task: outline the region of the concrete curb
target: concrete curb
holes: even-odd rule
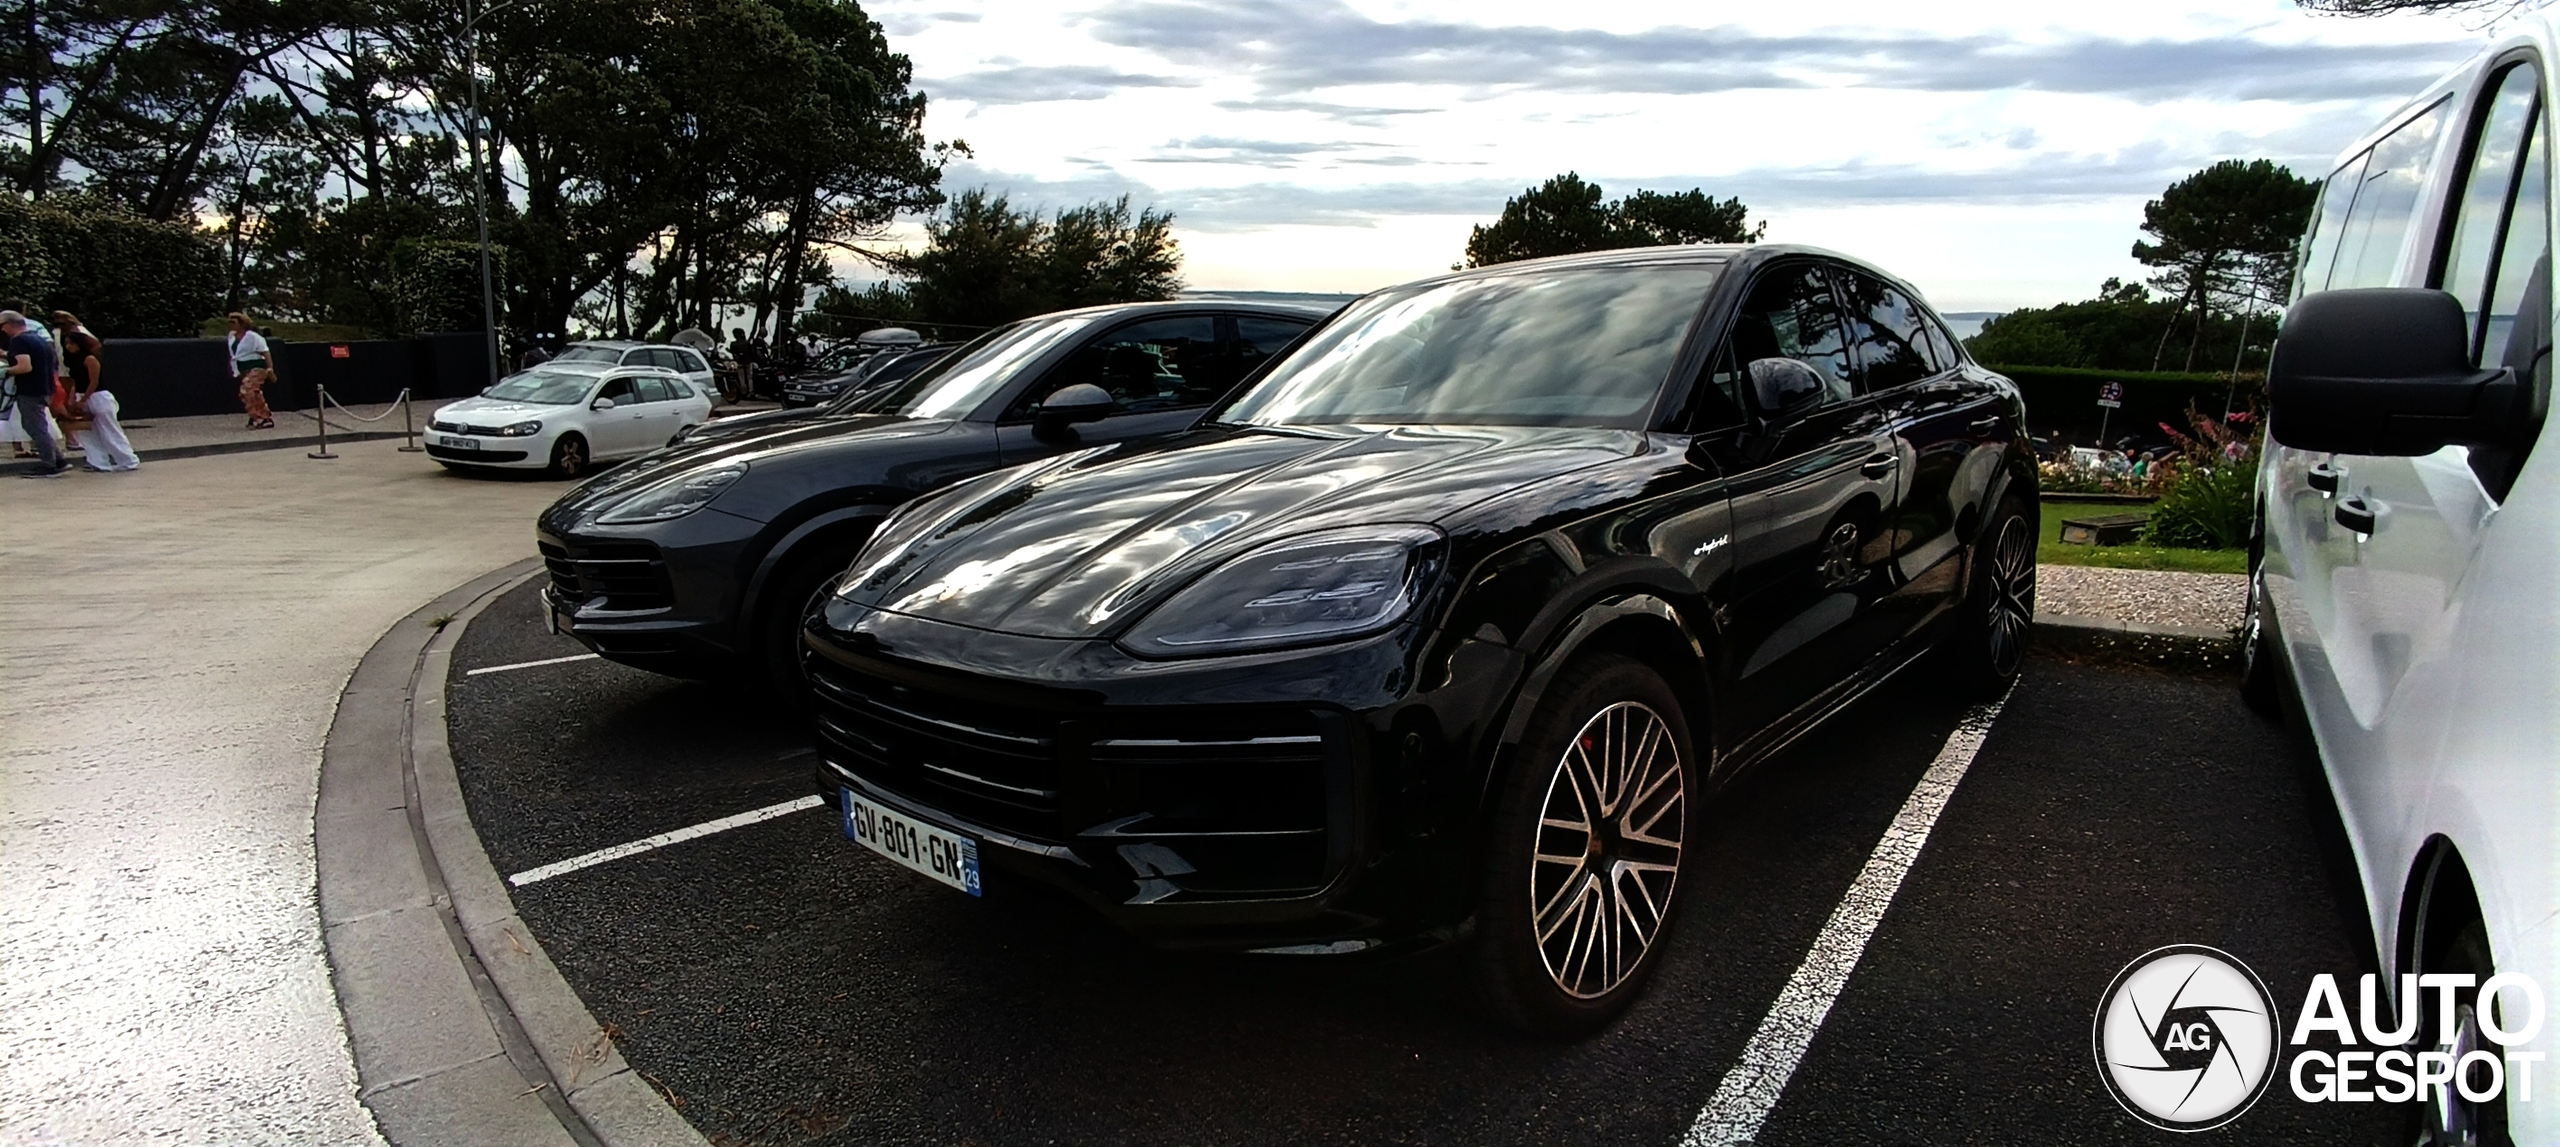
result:
[[[292,448],[311,449],[316,446],[316,438],[306,431],[293,437],[252,441],[215,443],[136,450],[137,458],[147,462]],[[332,444],[349,442],[404,438],[404,434],[397,432],[365,431],[341,433],[333,430],[329,438]]]
[[[335,987],[358,1068],[360,1097],[394,1147],[444,1143],[705,1147],[705,1140],[631,1069],[523,924],[470,823],[448,748],[443,696],[453,648],[468,622],[500,594],[539,572],[538,560],[528,559],[465,583],[395,624],[364,657],[343,694],[324,749],[315,824],[320,915]]]
[[[2054,652],[2098,660],[2137,664],[2182,672],[2209,673],[2231,671],[2239,665],[2237,644],[2229,632],[2204,628],[2161,625],[2041,613],[2035,617],[2029,639],[2034,646]]]

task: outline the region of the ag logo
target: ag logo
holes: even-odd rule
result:
[[[2280,1052],[2278,1019],[2272,996],[2259,978],[2235,958],[2210,947],[2177,944],[2144,954],[2116,975],[2101,1001],[2093,1029],[2094,1052],[2100,1074],[2114,1098],[2137,1118],[2168,1131],[2191,1132],[2219,1127],[2246,1111],[2269,1086]]]

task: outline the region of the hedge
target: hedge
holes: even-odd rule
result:
[[[220,249],[213,239],[186,224],[155,222],[114,204],[81,196],[32,201],[10,194],[0,194],[0,297],[26,300],[42,310],[63,309],[77,313],[91,330],[107,338],[179,337],[193,334],[204,318],[221,310],[224,278]]]
[[[2026,401],[2029,427],[2036,433],[2088,445],[2097,439],[2105,410],[2096,405],[2103,383],[2113,381],[2123,385],[2122,407],[2104,417],[2105,434],[2111,440],[2132,436],[2147,443],[2164,443],[2167,437],[2158,427],[2164,422],[2185,432],[2189,406],[2207,415],[2219,417],[2228,396],[2235,410],[2263,404],[2263,379],[2259,374],[2242,373],[2235,393],[2228,374],[2122,371],[2075,368],[1997,365],[1988,367],[2016,381]]]

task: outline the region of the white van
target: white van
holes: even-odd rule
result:
[[[2358,866],[2379,958],[2396,995],[2401,975],[2520,973],[2560,997],[2560,515],[2560,449],[2545,421],[2550,391],[2554,28],[2535,15],[2476,59],[2411,101],[2344,153],[2321,193],[2270,372],[2270,442],[2259,477],[2246,688],[2262,707],[2299,699]],[[2431,1143],[2560,1143],[2560,1063],[2535,1066],[2532,1097],[2466,1101],[2452,1088],[2425,1105]],[[2538,1052],[2560,1061],[2560,1022],[2501,1051],[2493,1033],[2521,1036],[2528,1002],[2521,990],[2502,990],[2486,1018],[2462,990],[2450,1025],[2439,1020],[2438,992],[2423,988],[2415,1050]]]

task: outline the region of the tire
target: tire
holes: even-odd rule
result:
[[[551,455],[548,472],[555,476],[565,478],[577,478],[587,473],[591,464],[588,447],[582,436],[573,433],[562,435],[557,441]]]
[[[2464,1099],[2452,1087],[2420,1097],[2421,1147],[2513,1147],[2504,1096],[2478,1104]],[[2421,1049],[2452,1052],[2457,1058],[2469,1050],[2497,1050],[2480,1029],[2475,1013],[2476,991],[2458,990],[2454,1029],[2439,1030],[2439,1009],[2431,1004],[2422,1011],[2425,1027],[2417,1043]],[[2430,960],[2425,972],[2470,974],[2479,982],[2496,972],[2483,925],[2475,918],[2458,932],[2442,954]]]
[[[1503,782],[1486,838],[1474,968],[1484,1006],[1496,1020],[1521,1031],[1549,1037],[1578,1037],[1600,1030],[1633,1001],[1661,956],[1675,916],[1678,878],[1695,827],[1700,775],[1682,707],[1660,675],[1634,659],[1598,653],[1568,665],[1532,718],[1519,747],[1518,765]]]
[[[1991,697],[2005,693],[2020,674],[2033,621],[2036,573],[2035,530],[2022,499],[2009,494],[2001,499],[1984,531],[1970,564],[1970,583],[1954,629],[1943,646],[1952,681],[1966,696]]]
[[[793,711],[805,711],[812,703],[800,658],[802,621],[822,590],[851,564],[867,537],[867,528],[860,537],[823,539],[816,549],[787,556],[772,574],[760,596],[756,626],[755,655],[765,693]]]

